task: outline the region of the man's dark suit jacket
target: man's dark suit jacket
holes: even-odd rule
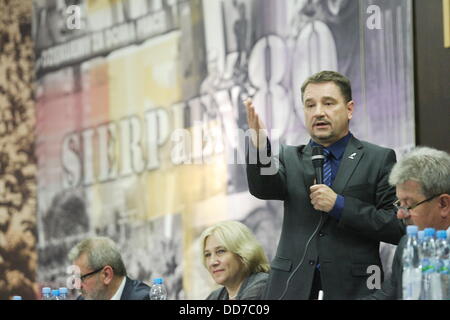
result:
[[[280,239],[276,254],[271,264],[271,270],[266,295],[267,299],[279,299],[286,287],[288,279],[293,273],[305,252],[306,244],[324,215],[318,231],[310,243],[303,262],[290,280],[284,299],[308,299],[311,290],[314,272],[319,258],[321,281],[325,299],[354,299],[363,297],[373,292],[369,290],[366,281],[371,274],[366,272],[369,266],[376,265],[382,270],[379,248],[380,241],[397,244],[405,231],[403,224],[396,217],[392,203],[396,200],[395,189],[388,184],[389,173],[396,160],[395,151],[361,141],[352,136],[344,152],[332,189],[345,198],[345,204],[339,221],[314,209],[310,202],[310,192],[309,187],[313,184],[315,176],[311,160],[312,148],[309,144],[296,147],[282,145],[279,155],[279,169],[276,175],[260,175],[262,164],[247,164],[247,176],[250,193],[260,199],[274,199],[284,201],[284,216]],[[250,144],[250,152],[255,152],[254,147]]]
[[[126,280],[126,282],[120,300],[149,300],[149,297],[150,287],[141,281],[130,279],[127,275]],[[78,300],[84,300],[83,296],[80,295],[77,299]]]
[[[149,297],[150,287],[141,281],[135,280],[133,280],[128,277],[127,276],[125,286],[121,296],[121,300],[147,300],[151,299]]]

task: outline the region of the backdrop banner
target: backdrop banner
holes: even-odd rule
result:
[[[38,283],[57,287],[69,283],[67,253],[74,244],[91,234],[109,236],[118,243],[130,276],[148,282],[155,277],[163,277],[167,285],[170,299],[204,299],[215,286],[201,262],[199,235],[207,227],[219,221],[230,219],[239,220],[252,229],[271,259],[274,255],[281,229],[283,204],[278,201],[260,201],[248,193],[243,154],[246,114],[242,99],[251,96],[275,143],[304,144],[310,140],[304,125],[300,86],[309,75],[322,70],[337,70],[352,80],[355,110],[350,129],[358,138],[395,149],[399,157],[415,145],[414,126],[411,2],[402,0],[389,1],[351,0],[286,1],[263,0],[101,0],[45,1],[35,0],[33,34],[35,40],[36,68],[38,191]],[[393,248],[388,247],[383,256],[388,260]]]

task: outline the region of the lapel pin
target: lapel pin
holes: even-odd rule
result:
[[[354,158],[356,155],[356,153],[352,153],[349,157],[349,159],[355,160],[354,159]]]

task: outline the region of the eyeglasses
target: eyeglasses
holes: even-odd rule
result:
[[[80,279],[83,283],[86,279],[87,278],[103,270],[104,267],[102,267],[98,269],[89,273],[85,274],[86,275],[82,275],[81,274]]]
[[[410,214],[410,210],[412,210],[418,206],[435,198],[441,195],[439,194],[437,195],[435,195],[417,203],[411,206],[407,207],[400,206],[400,200],[396,200],[393,204],[397,209],[398,210],[402,210],[406,212],[408,214]]]

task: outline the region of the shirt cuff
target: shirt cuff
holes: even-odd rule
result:
[[[344,197],[341,195],[337,195],[337,198],[333,209],[328,213],[337,220],[340,220],[341,216],[344,206]]]

